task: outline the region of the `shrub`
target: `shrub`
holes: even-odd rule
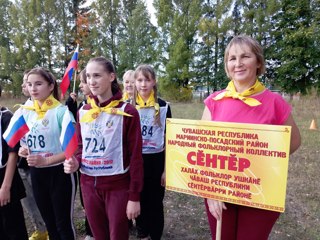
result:
[[[159,96],[163,97],[165,100],[175,102],[190,102],[192,99],[192,90],[191,88],[187,88],[180,86],[173,82],[169,82],[164,79],[160,79],[158,83]]]

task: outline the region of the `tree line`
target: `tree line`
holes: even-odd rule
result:
[[[152,25],[145,0],[137,0],[0,0],[0,84],[15,95],[20,95],[23,71],[37,65],[50,69],[58,79],[62,77],[77,44],[80,44],[79,69],[81,70],[91,57],[104,56],[113,61],[120,79],[126,70],[133,69],[141,63],[151,64],[157,71],[160,93],[168,99],[179,100],[187,100],[190,96],[193,87],[204,86],[208,93],[225,87],[228,81],[224,71],[223,55],[226,45],[234,35],[247,34],[258,40],[264,48],[267,67],[267,73],[261,78],[267,87],[281,90],[289,93],[300,92],[304,94],[311,88],[320,89],[319,77],[320,47],[320,0],[174,0],[153,0],[157,25]]]

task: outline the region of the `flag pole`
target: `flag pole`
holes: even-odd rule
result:
[[[74,78],[73,91],[75,93],[76,82],[77,76],[77,71],[75,71]]]
[[[75,89],[77,76],[77,69],[75,69],[74,80],[73,88],[73,92],[75,93]],[[79,44],[77,44],[77,48],[75,49],[78,49],[78,55],[79,53]]]
[[[216,231],[216,240],[221,240],[221,234],[222,220],[222,216],[221,214],[221,219],[219,220],[217,220]]]

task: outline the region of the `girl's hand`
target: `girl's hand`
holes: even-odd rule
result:
[[[48,165],[47,163],[47,159],[41,155],[39,155],[35,154],[37,155],[28,155],[26,159],[27,159],[28,166],[37,167],[43,166],[47,166]]]
[[[29,154],[29,152],[28,148],[27,148],[23,146],[22,145],[19,149],[18,154],[20,157],[27,158]]]
[[[68,174],[73,173],[77,171],[79,167],[79,163],[73,155],[72,158],[66,159],[63,164],[64,166],[64,172]]]
[[[166,185],[166,177],[165,170],[162,174],[161,179],[161,186],[165,187]]]
[[[73,92],[71,93],[70,94],[71,99],[72,98],[74,102],[77,100],[77,94]]]
[[[217,219],[215,220],[220,220],[222,217],[222,210],[226,210],[227,209],[224,203],[222,202],[211,199],[207,199],[207,203],[209,208],[210,213]]]
[[[10,189],[5,187],[1,187],[0,190],[0,207],[2,207],[8,204],[9,202],[10,204]]]
[[[127,216],[129,220],[137,218],[140,214],[140,202],[131,201],[129,200],[127,205],[127,209],[126,210]]]

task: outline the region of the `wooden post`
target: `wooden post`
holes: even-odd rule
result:
[[[75,68],[74,80],[73,91],[75,94],[75,90],[77,75],[77,70]]]
[[[216,229],[216,240],[221,240],[221,234],[222,220],[222,215],[220,220],[217,220]]]

